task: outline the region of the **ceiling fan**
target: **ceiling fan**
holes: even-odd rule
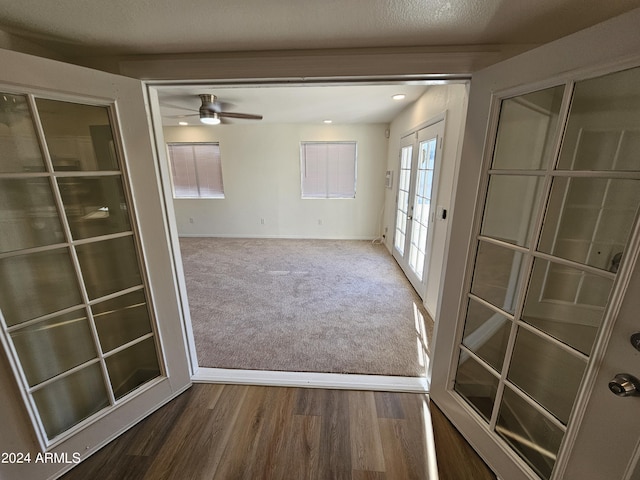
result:
[[[201,101],[201,105],[199,109],[199,113],[200,121],[205,124],[212,125],[220,124],[223,118],[230,118],[256,120],[260,120],[264,117],[261,115],[223,111],[222,105],[218,100],[216,96],[212,94],[199,94]]]

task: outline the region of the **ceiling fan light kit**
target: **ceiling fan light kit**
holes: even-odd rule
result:
[[[219,116],[216,112],[202,111],[202,108],[200,114],[200,122],[209,125],[217,125],[221,123]]]

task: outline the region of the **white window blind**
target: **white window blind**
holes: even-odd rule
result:
[[[220,150],[218,143],[174,143],[168,145],[169,156],[173,186],[174,198],[224,198]]]
[[[302,142],[301,151],[302,198],[355,198],[356,176],[356,142]]]

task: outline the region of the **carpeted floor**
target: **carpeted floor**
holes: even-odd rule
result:
[[[395,261],[384,246],[364,241],[200,238],[181,238],[180,242],[199,366],[219,368],[415,376],[425,376],[433,323],[426,313],[419,298]]]

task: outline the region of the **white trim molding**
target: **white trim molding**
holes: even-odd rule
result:
[[[335,389],[399,392],[429,394],[429,380],[425,377],[408,377],[354,374],[344,374],[309,372],[269,371],[209,368],[199,368],[192,377],[192,382],[197,383],[241,384],[248,385],[291,387]]]

